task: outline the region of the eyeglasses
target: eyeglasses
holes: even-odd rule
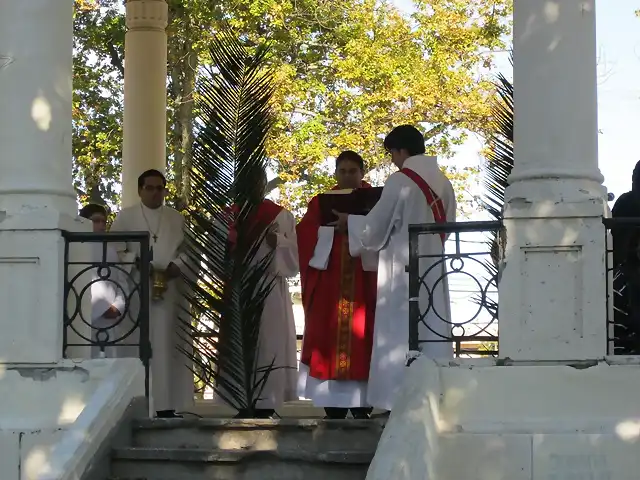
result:
[[[146,191],[151,192],[155,191],[160,192],[164,191],[165,190],[165,186],[159,185],[144,185],[143,189]]]

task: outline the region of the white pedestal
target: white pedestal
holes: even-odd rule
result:
[[[605,239],[605,229],[601,218],[608,213],[608,208],[602,197],[603,189],[593,182],[572,180],[545,181],[520,183],[510,187],[511,195],[522,194],[510,198],[505,211],[504,221],[507,232],[507,245],[504,267],[499,287],[500,357],[522,360],[562,360],[603,358],[607,353]],[[572,198],[557,202],[544,199],[560,197],[563,192],[581,192],[582,198]]]
[[[636,403],[640,392],[640,367],[638,359],[617,358],[592,364],[534,366],[530,365],[497,366],[492,362],[458,362],[444,365],[421,357],[410,368],[401,393],[384,432],[366,480],[635,480],[640,470],[640,411]]]

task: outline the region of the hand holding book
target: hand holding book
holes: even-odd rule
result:
[[[340,220],[338,213],[357,215],[367,215],[369,211],[373,208],[380,198],[382,191],[382,187],[374,187],[370,188],[360,188],[352,190],[337,190],[328,192],[320,195],[319,197],[321,216],[321,224],[325,226],[335,226]]]

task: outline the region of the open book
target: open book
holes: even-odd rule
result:
[[[373,187],[371,188],[364,188],[329,191],[319,196],[319,202],[321,214],[321,224],[326,225],[337,220],[337,217],[333,214],[333,210],[344,213],[359,215],[366,215],[376,204],[380,198],[383,188],[381,187]]]

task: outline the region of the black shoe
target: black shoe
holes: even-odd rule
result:
[[[175,413],[175,410],[162,410],[156,412],[156,418],[183,418],[183,416]]]
[[[371,417],[370,416],[373,410],[373,408],[369,407],[357,407],[355,408],[351,408],[351,413],[354,419],[361,420],[370,419]]]
[[[336,420],[342,420],[346,418],[348,412],[348,408],[326,407],[324,409],[326,414],[325,419]]]

